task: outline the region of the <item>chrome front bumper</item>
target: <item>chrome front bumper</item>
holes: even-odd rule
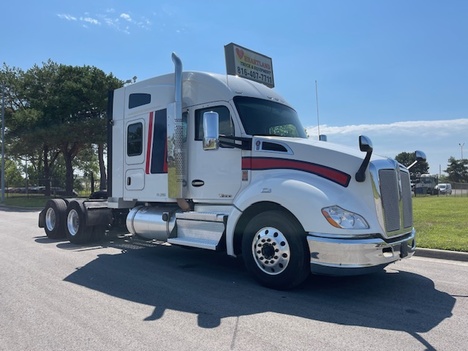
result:
[[[331,275],[353,275],[370,273],[381,269],[391,263],[406,257],[411,257],[414,253],[416,248],[415,239],[415,229],[413,228],[411,232],[399,239],[388,242],[380,238],[351,239],[335,238],[314,235],[314,233],[308,233],[307,239],[310,252],[310,265],[312,273]]]

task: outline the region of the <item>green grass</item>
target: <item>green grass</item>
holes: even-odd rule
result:
[[[45,207],[44,206],[49,198],[42,195],[32,195],[28,196],[15,194],[14,196],[10,194],[10,195],[5,197],[5,205],[14,207],[37,208]]]
[[[414,226],[417,232],[417,246],[424,248],[438,249],[468,252],[468,197],[440,196],[413,197],[413,204]]]
[[[32,208],[43,208],[48,200],[54,197],[46,197],[40,194],[28,194],[30,195],[22,194],[18,194],[6,194],[5,201],[4,205],[13,207]]]
[[[468,252],[468,197],[440,196],[423,196],[413,198],[414,226],[417,232],[417,246],[425,248],[460,251]],[[5,205],[9,206],[33,208],[43,208],[46,202],[49,198],[39,195],[22,196],[15,194],[15,196],[9,196],[5,198]]]

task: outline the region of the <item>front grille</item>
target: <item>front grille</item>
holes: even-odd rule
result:
[[[403,216],[403,229],[411,229],[413,225],[412,199],[412,194],[411,189],[410,178],[409,173],[400,170],[400,175],[402,187],[402,194]]]
[[[405,169],[380,169],[378,172],[380,192],[380,197],[383,213],[384,224],[387,237],[391,237],[406,233],[411,229],[413,224],[412,211],[412,205],[411,190],[409,174]]]

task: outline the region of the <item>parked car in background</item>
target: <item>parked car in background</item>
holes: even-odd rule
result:
[[[436,188],[439,192],[439,194],[443,194],[448,195],[452,194],[452,188],[451,184],[447,183],[441,183],[437,185]]]

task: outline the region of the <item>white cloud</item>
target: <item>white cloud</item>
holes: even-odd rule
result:
[[[129,22],[132,22],[132,19],[130,15],[126,13],[121,13],[119,17]]]
[[[89,28],[91,25],[96,26],[104,24],[104,26],[130,35],[131,30],[137,29],[150,30],[153,23],[147,18],[143,16],[134,19],[128,12],[122,12],[118,15],[114,8],[107,8],[102,13],[98,13],[93,15],[87,12],[85,12],[83,16],[75,16],[68,14],[57,14],[58,18],[70,21],[74,21],[82,23],[82,27]]]
[[[59,18],[64,19],[70,21],[77,21],[77,18],[68,14],[57,14],[57,15]]]
[[[96,19],[89,17],[80,17],[80,21],[91,24],[96,25],[100,25],[101,23]]]
[[[329,134],[346,134],[363,133],[367,131],[383,134],[387,134],[395,132],[409,134],[416,134],[420,135],[422,133],[429,135],[433,135],[436,131],[438,135],[449,135],[453,133],[455,128],[463,128],[468,132],[468,119],[458,119],[456,120],[417,121],[412,121],[398,122],[387,124],[376,124],[356,125],[352,125],[337,127],[329,126],[325,125],[320,127],[321,131],[325,131]],[[317,127],[310,127],[311,130],[317,130]]]
[[[457,159],[461,158],[461,149],[459,144],[466,142],[468,146],[468,119],[454,119],[452,120],[418,121],[412,121],[398,122],[387,124],[374,124],[339,126],[332,126],[324,125],[320,126],[320,134],[326,134],[329,142],[333,142],[350,146],[354,148],[358,148],[358,139],[359,135],[366,135],[373,141],[374,153],[390,157],[394,157],[401,152],[411,152],[417,150],[421,150],[426,153],[431,173],[438,173],[446,169],[449,157],[453,156]],[[314,139],[318,139],[318,127],[306,127],[309,136]]]

